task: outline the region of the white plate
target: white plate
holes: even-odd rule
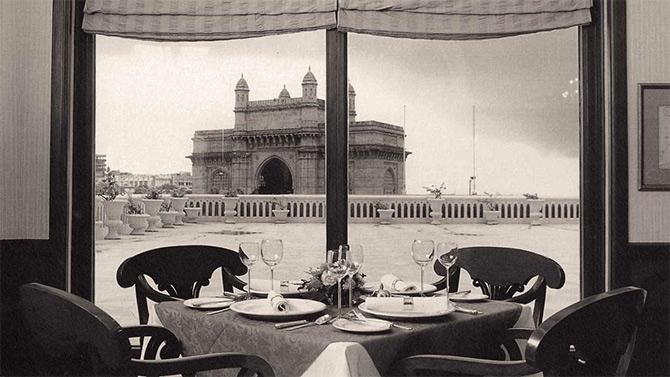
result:
[[[455,295],[450,293],[449,298],[450,300],[456,302],[465,302],[480,301],[485,300],[489,298],[490,297],[481,293],[475,293],[469,292],[471,293]]]
[[[362,312],[376,316],[381,318],[390,319],[413,319],[430,318],[443,316],[451,313],[455,311],[455,307],[451,304],[448,309],[431,312],[417,312],[409,310],[405,311],[400,311],[384,312],[368,309],[366,303],[361,303],[358,307]]]
[[[299,284],[292,284],[298,281],[292,281],[293,283],[289,282],[289,284],[283,287],[280,286],[280,280],[275,280],[274,284],[275,292],[279,293],[285,297],[301,297],[307,291],[303,290],[299,290],[300,286]],[[268,292],[271,288],[271,280],[255,279],[257,280],[252,279],[251,284],[251,291],[252,295],[266,297]]]
[[[413,296],[420,294],[420,282],[407,281],[406,284],[412,284],[416,287],[410,290],[404,291],[398,291],[394,289],[385,288],[392,294],[406,295]],[[379,288],[380,282],[367,283],[364,288],[366,291],[373,292]],[[429,294],[433,293],[437,291],[437,287],[431,284],[424,283],[424,294]]]
[[[234,301],[230,298],[220,297],[201,297],[199,298],[194,298],[186,300],[182,303],[186,306],[194,309],[205,310],[210,310],[221,309],[229,307]]]
[[[287,298],[288,306],[289,310],[280,312],[273,310],[268,300],[264,299],[251,300],[236,302],[230,306],[231,310],[253,319],[270,320],[283,320],[295,318],[300,318],[325,311],[326,305],[320,302],[312,300],[293,298]]]
[[[390,330],[392,324],[388,321],[376,319],[367,319],[362,321],[356,320],[341,319],[337,319],[332,325],[336,328],[343,331],[347,332],[362,333],[369,333],[384,332]]]

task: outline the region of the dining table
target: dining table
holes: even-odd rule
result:
[[[174,333],[181,342],[185,356],[222,352],[239,352],[258,355],[270,363],[278,376],[383,376],[396,374],[394,363],[402,358],[419,354],[444,354],[477,357],[488,349],[486,345],[496,343],[497,336],[509,327],[519,327],[519,323],[533,323],[530,307],[515,303],[486,300],[459,304],[462,308],[477,309],[480,313],[476,315],[459,312],[453,312],[443,316],[418,320],[392,321],[411,330],[394,327],[385,332],[368,334],[345,332],[327,324],[307,327],[293,331],[279,330],[274,326],[276,322],[249,318],[232,310],[211,315],[207,312],[190,308],[178,301],[158,303],[154,309],[162,325]],[[325,312],[335,316],[336,308],[328,307]],[[324,313],[317,313],[307,319],[313,320]],[[220,370],[212,375],[225,375]]]

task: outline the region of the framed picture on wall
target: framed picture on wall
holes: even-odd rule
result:
[[[639,163],[638,186],[639,191],[670,191],[670,84],[638,84],[639,133],[638,142],[638,159]]]

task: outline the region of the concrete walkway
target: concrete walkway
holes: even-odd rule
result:
[[[412,239],[455,240],[461,247],[472,246],[503,246],[527,249],[556,260],[566,272],[566,285],[560,290],[548,290],[545,318],[579,299],[579,226],[575,224],[547,225],[532,227],[521,224],[503,224],[492,226],[476,224],[451,224],[436,226],[425,224],[400,224],[384,226],[373,224],[349,224],[349,242],[362,244],[365,252],[365,262],[362,270],[370,281],[378,280],[384,273],[393,273],[406,280],[419,280],[419,268],[413,261],[410,255]],[[140,252],[159,247],[171,245],[201,244],[219,246],[236,250],[239,242],[278,238],[284,240],[284,259],[275,271],[276,279],[298,279],[306,276],[307,269],[325,261],[325,224],[287,224],[251,223],[241,224],[206,223],[186,225],[141,236],[123,236],[123,240],[111,241],[104,240],[96,242],[95,278],[95,302],[123,325],[138,324],[134,290],[121,288],[116,282],[116,270],[123,260]],[[209,286],[203,288],[202,295],[220,293],[220,276],[217,272]],[[257,277],[269,279],[269,268],[261,263],[252,269],[252,278]],[[431,267],[426,269],[426,282],[434,282],[437,278]],[[471,287],[467,274],[461,278],[461,287]]]

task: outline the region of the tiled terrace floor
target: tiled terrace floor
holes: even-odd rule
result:
[[[373,224],[349,224],[349,242],[363,244],[365,252],[364,272],[370,280],[378,280],[383,274],[391,272],[406,280],[419,280],[419,267],[411,260],[410,249],[412,239],[421,238],[439,240],[454,239],[461,247],[494,245],[528,249],[549,257],[561,264],[566,274],[566,285],[560,290],[548,290],[545,318],[579,299],[579,228],[577,224],[546,225],[534,227],[522,224],[503,224],[492,226],[473,224],[449,224],[438,226],[426,224],[399,224],[384,226]],[[235,249],[240,241],[259,241],[265,238],[281,238],[284,242],[284,259],[277,268],[275,275],[277,279],[294,279],[304,277],[306,269],[324,261],[325,224],[288,224],[252,223],[240,224],[205,223],[188,225],[141,236],[123,236],[122,240],[113,241],[104,240],[96,242],[95,302],[123,325],[137,324],[137,314],[133,289],[125,289],[118,286],[115,276],[118,267],[123,260],[137,253],[154,248],[168,245],[203,244],[219,246]],[[213,294],[220,290],[220,277],[217,273],[209,286],[203,288],[202,295]],[[252,269],[252,276],[269,279],[269,269],[261,263]],[[435,281],[437,277],[430,267],[426,269],[427,282]],[[465,273],[461,283],[462,288],[471,286]]]

